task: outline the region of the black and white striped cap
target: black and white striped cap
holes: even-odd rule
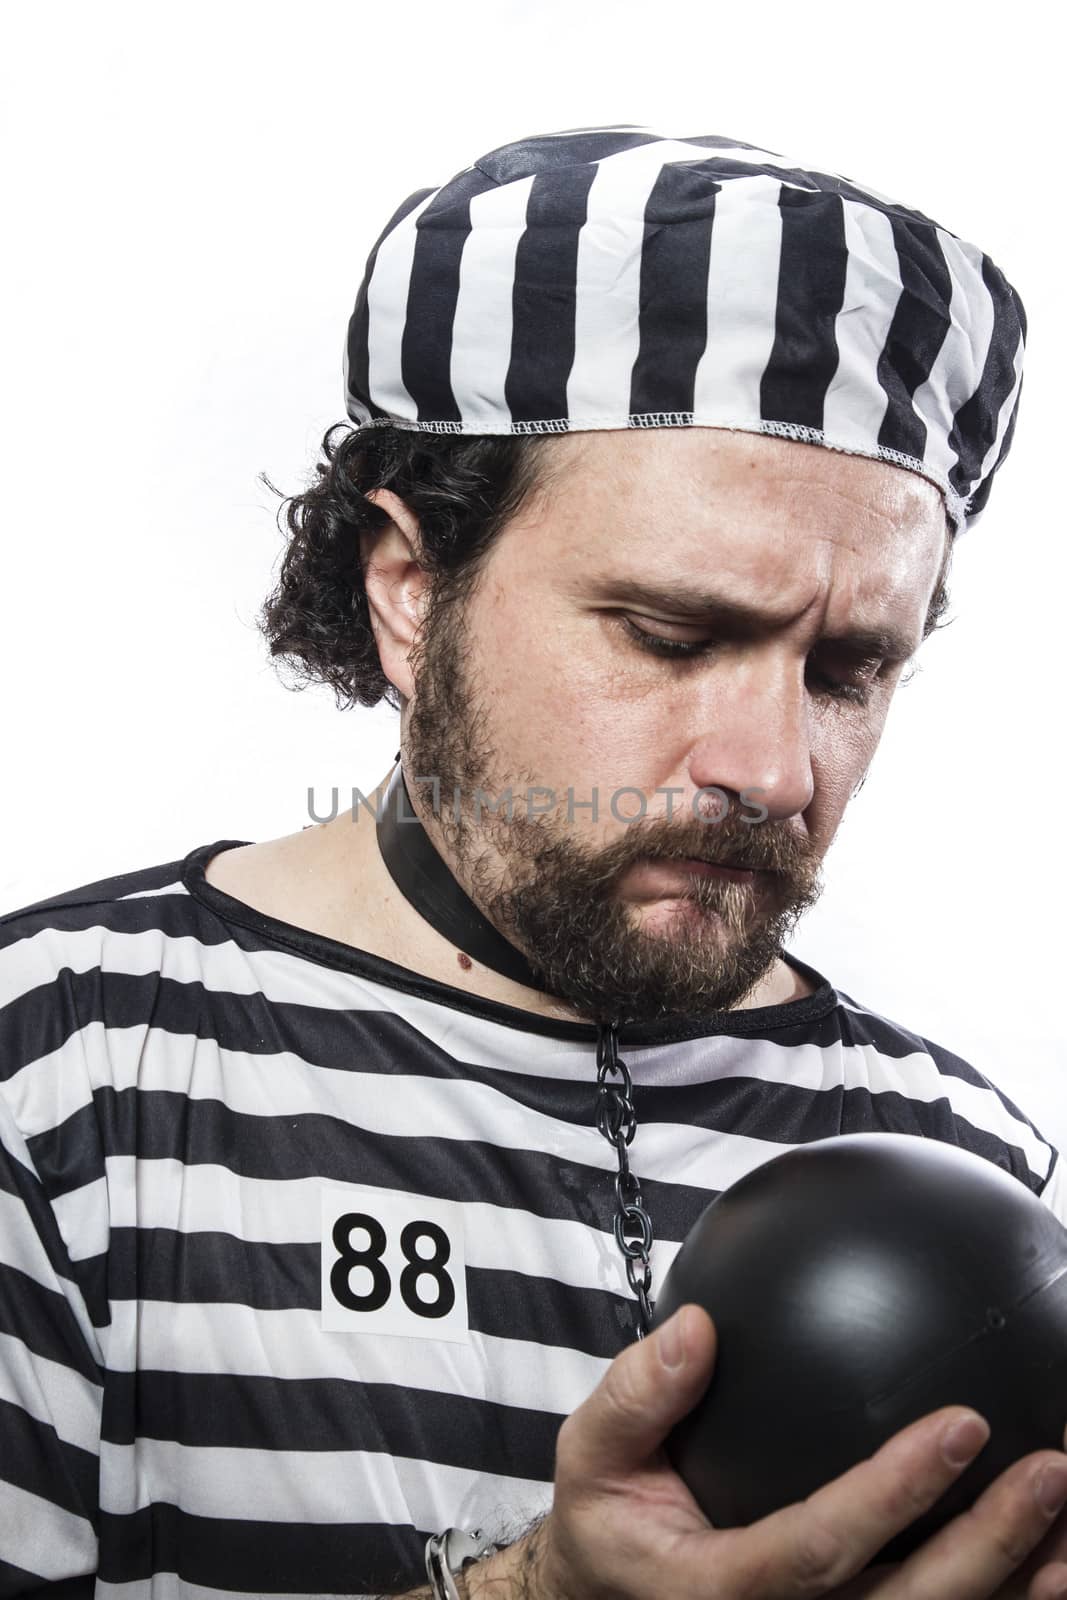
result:
[[[440,187],[415,191],[395,212],[372,249],[350,322],[345,357],[346,408],[352,422],[460,434],[514,434],[669,426],[706,426],[778,435],[898,464],[937,484],[956,533],[976,523],[1012,441],[1021,389],[1026,320],[1019,297],[989,256],[920,213],[847,178],[720,135],[675,138],[642,125],[569,130],[520,140],[487,153]]]

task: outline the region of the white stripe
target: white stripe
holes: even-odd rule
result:
[[[310,1064],[289,1051],[260,1055],[222,1049],[212,1040],[174,1036],[142,1026],[112,1030],[94,1022],[60,1050],[90,1062],[90,1076],[57,1071],[58,1063],[46,1056],[15,1073],[7,1085],[26,1135],[50,1129],[90,1100],[90,1077],[112,1082],[118,1091],[134,1087],[221,1101],[240,1114],[291,1118],[306,1114],[334,1116],[378,1135],[419,1138],[431,1129],[436,1139],[482,1139],[498,1148],[551,1150],[558,1157],[606,1171],[612,1168],[613,1154],[594,1127],[567,1123],[519,1103],[494,1086],[458,1079],[439,1079],[412,1073],[393,1080],[394,1093],[384,1093],[378,1074]],[[868,1045],[825,1048],[810,1043],[786,1048],[725,1035],[716,1041],[713,1072],[704,1071],[696,1081],[744,1076],[815,1092],[845,1087],[898,1092],[920,1104],[948,1098],[954,1111],[981,1128],[1022,1148],[1035,1174],[1048,1172],[1049,1146],[1008,1113],[992,1087],[977,1087],[940,1072],[932,1056],[917,1050],[897,1060]],[[714,1152],[729,1135],[666,1123],[645,1126],[641,1151],[635,1151],[635,1165],[643,1177],[678,1171],[679,1146]],[[691,1040],[687,1046],[658,1046],[663,1077],[677,1084],[687,1056],[699,1073],[707,1042]],[[654,1081],[655,1072],[644,1071],[640,1082]],[[420,1114],[411,1115],[416,1096]]]
[[[832,171],[815,151],[802,156],[795,153],[774,153],[755,146],[705,146],[678,139],[666,131],[644,125],[619,125],[610,131],[629,131],[653,134],[657,138],[687,151],[689,155],[672,157],[678,159],[727,160],[761,166],[768,166],[783,173],[782,182],[798,188],[785,174],[793,170],[821,173],[844,182],[889,205],[901,205],[900,200],[873,189],[868,184],[859,182]],[[602,159],[601,165],[617,160],[629,152],[620,152]],[[726,182],[741,181],[727,177]],[[807,183],[804,187],[810,191],[812,185]]]
[[[207,945],[194,935],[170,936],[156,929],[127,933],[98,926],[71,932],[43,929],[0,952],[0,1005],[8,1004],[46,982],[54,985],[59,967],[86,974],[103,966],[110,972],[202,985],[210,994],[262,996],[272,1005],[288,1003],[338,1011],[388,1012],[404,1020],[442,1050],[472,1063],[560,1078],[577,1077],[595,1084],[596,1062],[594,1041],[576,1042],[526,1030],[518,1010],[515,1027],[462,1010],[463,996],[456,990],[457,1006],[429,1000],[283,949],[244,950],[233,940]],[[635,1057],[662,1046],[627,1051]],[[71,1110],[85,1100],[70,1100]]]
[[[109,1156],[107,1183],[131,1219],[128,1225],[190,1234],[222,1232],[239,1239],[273,1245],[318,1244],[321,1236],[320,1193],[326,1181],[318,1176],[286,1180],[241,1177],[223,1166],[205,1163],[186,1165],[175,1159],[140,1159]],[[464,1223],[465,1257],[468,1267],[512,1272],[550,1279],[577,1289],[595,1287],[628,1295],[623,1262],[611,1233],[577,1221],[542,1217],[521,1209],[470,1201],[457,1201]],[[665,1273],[681,1241],[657,1240],[659,1269]],[[63,1198],[76,1213],[83,1191],[73,1191]],[[408,1178],[403,1192],[417,1194],[416,1179]],[[330,1180],[331,1190],[344,1187]],[[632,1148],[644,1137],[641,1129]]]
[[[897,253],[889,220],[881,211],[849,200],[842,200],[847,263],[843,304],[835,320],[835,336],[839,354],[838,367],[825,395],[823,424],[826,441],[868,451],[878,434],[888,407],[888,395],[877,379],[877,370],[901,292]]]
[[[105,1157],[105,1174],[93,1181],[53,1197],[52,1209],[65,1242],[71,1263],[88,1260],[106,1253],[109,1247],[111,1226],[110,1197],[111,1181],[106,1173],[111,1162],[127,1162],[127,1157]]]
[[[728,182],[717,196],[711,238],[707,301],[708,341],[695,373],[694,412],[703,425],[740,425],[760,418],[760,383],[774,346],[782,228],[779,208],[780,182],[774,178],[760,175]]]
[[[126,934],[99,926],[64,934],[58,945],[55,930],[43,930],[11,947],[0,960],[1,996],[6,1003],[47,981],[54,982],[59,965],[83,974],[100,968],[106,943],[106,971],[136,976],[163,977],[177,983],[200,984],[210,993],[225,996],[262,995],[269,1005],[292,1004],[339,1012],[386,1012],[406,1022],[432,1045],[455,1059],[506,1072],[596,1084],[595,1040],[575,1041],[489,1019],[440,1002],[427,1000],[365,977],[277,949],[244,950],[232,940],[206,945],[193,935],[167,936],[156,930]],[[624,1047],[627,1060],[645,1083],[699,1080],[718,1075],[715,1062],[728,1034],[674,1043]],[[86,1086],[107,1082],[92,1069],[95,1051],[108,1042],[99,1037],[91,1048],[93,1023],[71,1037],[60,1049],[85,1053],[88,1070],[82,1087],[55,1102],[65,1116],[87,1102]],[[679,1059],[703,1059],[705,1071],[679,1079]],[[148,1022],[128,1031],[144,1032]]]
[[[80,1293],[68,1280],[59,1280],[25,1205],[20,1197],[0,1188],[0,1263],[21,1272],[46,1289],[67,1294],[71,1292]]]
[[[49,1582],[57,1582],[66,1578],[94,1574],[97,1565],[98,1543],[90,1521],[54,1505],[45,1499],[0,1479],[0,1554],[4,1559]]]
[[[0,1398],[22,1409],[40,1423],[53,1426],[59,1439],[94,1454],[98,1453],[103,1389],[72,1369],[33,1352],[12,1335],[0,1332]]]
[[[370,1451],[294,1451],[181,1445],[169,1440],[141,1437],[132,1445],[101,1444],[101,1511],[126,1516],[157,1502],[178,1505],[187,1516],[319,1525],[364,1523],[422,1528],[476,1525],[490,1508],[510,1519],[529,1506],[531,1515],[547,1509],[552,1487],[541,1482]]]
[[[80,1287],[73,1281],[56,1273],[22,1201],[16,1196],[0,1189],[0,1262],[21,1272],[45,1289],[62,1296],[93,1360],[102,1362],[102,1352],[99,1334],[92,1322]]]
[[[286,1380],[329,1379],[395,1385],[400,1370],[406,1387],[565,1415],[587,1398],[611,1363],[574,1349],[472,1332],[469,1344],[386,1335],[323,1331],[319,1307],[265,1310],[226,1302],[113,1301],[108,1368],[130,1373],[146,1365],[157,1371],[193,1374],[229,1373]]]
[[[647,203],[663,167],[675,162],[712,161],[716,159],[752,160],[752,153],[731,147],[715,150],[683,140],[666,138],[657,143],[622,150],[600,161],[588,194],[586,220],[579,233],[576,288],[574,360],[567,384],[567,413],[602,427],[627,427],[630,411],[630,388],[641,339],[640,316],[641,267]],[[756,177],[727,180],[727,188],[715,198],[716,220],[725,195],[739,185],[748,193],[753,185],[769,184],[777,196],[779,180]]]
[[[958,463],[958,454],[948,441],[958,409],[978,390],[994,327],[994,310],[991,296],[981,274],[982,252],[975,246],[955,238],[939,227],[936,234],[943,251],[951,282],[950,324],[927,379],[912,396],[912,408],[920,418],[928,419],[923,463],[946,479]]]
[[[188,891],[180,880],[175,880],[155,888],[129,892],[115,897],[116,902],[120,903],[137,899],[155,898],[173,894],[182,895],[190,899]]]
[[[575,283],[575,352],[567,383],[567,415],[620,427],[628,426],[632,374],[640,343],[640,284],[646,201],[666,161],[692,158],[692,148],[669,143],[637,146],[600,162],[588,192],[586,218],[579,231]]]
[[[406,309],[417,235],[416,221],[435,197],[436,191],[428,195],[380,242],[373,272],[367,286],[368,336],[368,393],[373,402],[383,410],[409,418],[417,417],[417,408],[402,379],[401,350],[406,321]]]
[[[58,938],[55,930],[43,930],[9,948],[0,964],[7,997],[55,977],[59,963],[79,972],[97,968],[106,940],[108,971],[166,977],[224,995],[263,995],[269,1005],[292,1003],[339,1011],[385,1011],[404,1020],[431,1045],[456,1060],[492,1070],[594,1084],[595,1046],[511,1027],[278,950],[243,951],[232,941],[206,946],[193,936],[170,938],[155,930],[130,935],[93,927]],[[4,1087],[25,1135],[46,1131],[90,1102],[93,1087],[153,1087],[221,1099],[253,1114],[285,1115],[305,1110],[329,1113],[341,1098],[341,1114],[358,1119],[359,1106],[381,1093],[377,1075],[309,1065],[293,1052],[260,1056],[221,1051],[213,1043],[155,1031],[146,1023],[122,1030],[94,1022],[72,1035],[60,1049],[13,1074]],[[845,1064],[854,1047],[784,1046],[758,1039],[721,1035],[625,1049],[636,1081],[643,1084],[693,1084],[740,1075],[816,1090],[858,1083],[874,1091],[888,1086],[920,1101],[943,1096],[980,1127],[1025,1149],[1033,1171],[1042,1177],[1048,1170],[1050,1148],[1007,1112],[991,1091],[974,1091],[950,1075],[941,1075],[931,1057],[916,1051],[899,1063],[864,1046],[862,1074]],[[560,1123],[541,1117],[535,1130],[524,1120],[523,1139],[554,1138]],[[469,1085],[442,1085],[437,1094],[463,1087],[480,1095],[486,1111],[501,1103],[492,1089]],[[899,1033],[896,1024],[838,994],[838,1003]],[[593,1130],[571,1129],[582,1159],[602,1166],[583,1138]]]
[[[450,382],[459,412],[465,423],[509,415],[504,391],[511,358],[515,257],[525,229],[527,207],[534,180],[532,176],[474,196],[470,202],[471,231],[464,243],[452,335]]]

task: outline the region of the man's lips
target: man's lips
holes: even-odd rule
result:
[[[712,877],[738,882],[749,883],[756,879],[757,873],[751,869],[739,869],[694,858],[655,859],[645,858],[633,864],[627,875],[627,889],[639,898],[656,898],[674,896],[684,893],[688,883],[695,877]]]
[[[751,881],[755,875],[754,869],[740,869],[717,863],[712,863],[692,858],[688,858],[678,863],[686,871],[691,874],[722,877],[741,882]]]

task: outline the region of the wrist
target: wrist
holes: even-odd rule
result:
[[[521,1538],[487,1558],[466,1568],[458,1585],[462,1600],[566,1600],[562,1595],[551,1596],[542,1586],[540,1580],[542,1561],[544,1521],[536,1524]]]

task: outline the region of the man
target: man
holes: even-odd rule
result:
[[[649,1333],[650,1307],[678,1246],[711,1198],[783,1149],[840,1133],[886,1129],[955,1143],[1003,1167],[1067,1221],[1058,1154],[1019,1109],[963,1060],[863,1007],[782,947],[819,890],[819,865],[875,751],[897,682],[942,611],[954,539],[979,517],[1015,426],[1025,325],[1016,295],[990,260],[918,214],[848,181],[715,136],[678,141],[627,128],[575,130],[510,144],[401,206],[374,247],[352,319],[346,363],[349,431],[289,508],[290,548],[262,621],[273,652],[357,703],[399,707],[401,760],[366,804],[264,845],[226,840],[13,913],[3,922],[4,1404],[0,1577],[6,1594],[397,1594],[478,1600],[927,1594],[1050,1600],[1067,1576],[1064,1453],[1046,1448],[1017,1463],[962,1517],[898,1565],[876,1559],[963,1472],[989,1430],[961,1405],[922,1418],[811,1499],[742,1530],[711,1530],[658,1448],[709,1382],[715,1325],[694,1306]]]

